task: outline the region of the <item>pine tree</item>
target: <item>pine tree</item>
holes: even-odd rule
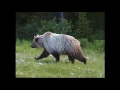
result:
[[[93,29],[89,27],[89,23],[90,23],[88,19],[86,17],[86,12],[80,12],[79,14],[79,18],[76,24],[77,25],[76,28],[76,37],[79,38],[88,38],[90,40],[91,35],[93,31]]]

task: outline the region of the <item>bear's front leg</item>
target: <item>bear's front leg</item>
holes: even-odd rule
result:
[[[36,60],[38,60],[46,57],[50,55],[49,54],[48,52],[44,47],[44,50],[40,56],[35,57]]]
[[[59,63],[60,57],[59,59],[60,54],[54,51],[53,53],[52,51],[52,55],[55,57],[57,63],[58,61]]]
[[[36,56],[35,59],[38,60],[40,59],[40,56]]]

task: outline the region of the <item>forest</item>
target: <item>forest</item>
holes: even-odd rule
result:
[[[104,24],[105,13],[103,12],[16,12],[16,38],[21,39],[31,40],[32,39],[34,35],[38,34],[42,34],[48,31],[55,32],[53,33],[67,34],[71,35],[78,39],[83,38],[85,38],[89,40],[89,41],[98,40],[103,40],[105,35],[104,28],[105,28]]]

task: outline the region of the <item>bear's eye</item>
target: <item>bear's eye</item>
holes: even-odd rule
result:
[[[38,40],[38,38],[35,38],[36,43]]]

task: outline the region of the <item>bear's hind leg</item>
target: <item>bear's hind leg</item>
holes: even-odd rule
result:
[[[72,64],[74,64],[75,59],[71,56],[69,54],[68,57],[70,62],[71,60]]]
[[[55,58],[57,63],[60,59],[59,57],[60,55],[60,54],[56,52],[53,52],[52,54]]]
[[[40,56],[34,58],[37,60],[44,58],[48,56],[49,56],[49,54],[45,48],[44,50]]]

